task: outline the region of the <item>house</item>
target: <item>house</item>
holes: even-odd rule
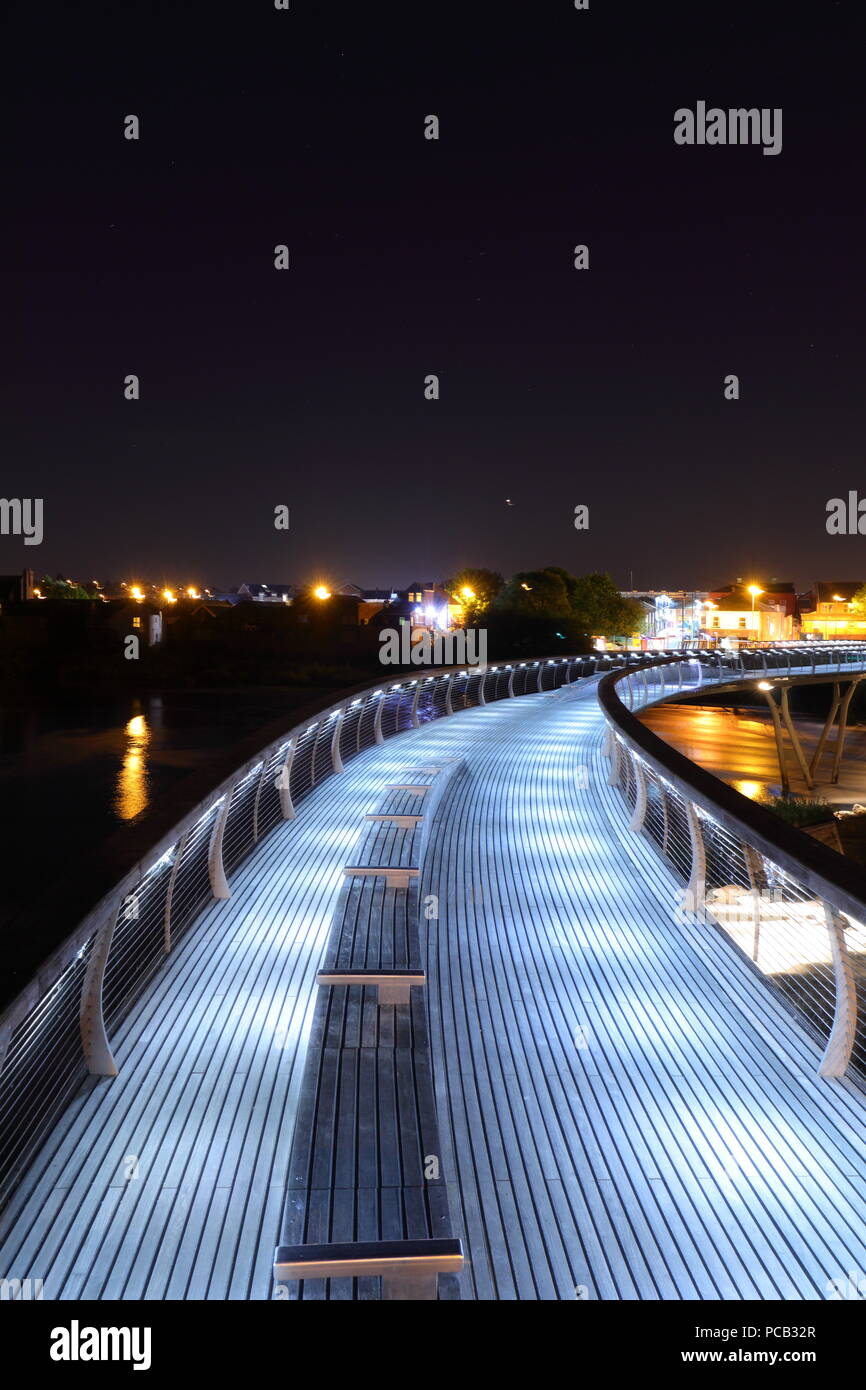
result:
[[[11,604],[19,604],[40,596],[34,586],[34,571],[28,567],[21,574],[7,575],[0,575],[0,609],[5,609]]]
[[[795,635],[796,593],[792,585],[786,585],[783,590],[765,592],[761,584],[744,585],[740,581],[736,584],[711,592],[711,596],[705,605],[704,629],[709,636],[720,641],[773,642],[791,641]]]
[[[154,646],[162,640],[163,632],[163,619],[161,607],[147,600],[136,601],[127,599],[109,600],[106,622],[109,628],[113,629],[121,638],[130,634],[137,635],[145,646]]]
[[[298,593],[297,585],[275,583],[271,584],[263,583],[243,583],[237,590],[238,599],[257,602],[270,603],[284,603],[291,604]]]
[[[802,635],[804,639],[817,638],[824,640],[847,639],[866,639],[866,613],[857,613],[852,602],[854,595],[864,586],[864,581],[819,581],[815,583],[811,592],[802,597],[801,606]]]

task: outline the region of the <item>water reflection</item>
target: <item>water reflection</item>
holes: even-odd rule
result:
[[[118,775],[114,803],[115,812],[121,820],[130,820],[146,808],[149,801],[149,772],[147,758],[147,750],[151,732],[143,714],[137,714],[128,721],[125,727],[126,746]]]
[[[775,789],[765,782],[739,779],[741,780],[733,780],[731,784],[738,792],[752,800],[759,800],[774,793]]]

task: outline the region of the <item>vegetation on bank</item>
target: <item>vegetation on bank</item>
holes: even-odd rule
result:
[[[791,796],[766,796],[760,799],[760,803],[772,811],[790,825],[801,828],[826,822],[834,817],[833,807],[824,798],[809,798],[798,795]]]
[[[52,581],[49,601],[30,604],[20,616],[12,611],[0,615],[0,680],[21,685],[74,687],[211,688],[227,686],[351,686],[381,676],[380,635],[407,619],[408,605],[382,608],[367,625],[358,625],[356,601],[335,593],[322,603],[305,597],[291,605],[242,602],[232,606],[202,602],[178,603],[164,624],[162,641],[151,647],[142,641],[137,659],[124,659],[123,606],[83,601],[92,596],[65,581]],[[470,567],[457,573],[443,587],[455,597],[456,616],[463,626],[486,631],[486,654],[494,661],[539,656],[590,652],[593,637],[624,638],[639,630],[643,619],[639,606],[621,598],[609,575],[595,573],[577,577],[558,567],[517,573],[507,582],[494,571]],[[56,602],[65,596],[78,602]]]

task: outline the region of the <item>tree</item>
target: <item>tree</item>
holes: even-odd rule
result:
[[[566,572],[555,569],[541,570],[516,573],[503,588],[496,602],[497,609],[560,620],[567,620],[573,614],[567,585],[563,577]]]
[[[853,613],[860,617],[866,616],[866,583],[856,591],[849,601],[850,602]]]
[[[46,599],[70,599],[83,600],[98,598],[98,591],[89,592],[82,586],[59,575],[52,577],[46,575],[41,579],[39,587],[42,597]]]
[[[620,636],[627,637],[641,630],[644,620],[643,610],[638,602],[622,597],[608,574],[595,572],[576,578],[571,595],[574,616],[591,635],[609,638]]]
[[[480,615],[486,611],[503,589],[504,579],[499,573],[488,569],[468,567],[460,570],[444,583],[444,587],[449,596],[453,596],[462,605],[466,625],[471,626],[476,624]]]

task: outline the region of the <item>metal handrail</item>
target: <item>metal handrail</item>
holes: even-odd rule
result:
[[[641,689],[637,690],[634,672],[613,672],[599,682],[598,698],[607,721],[606,751],[611,759],[610,783],[620,786],[633,810],[629,828],[642,832],[648,824],[648,781],[652,778],[659,809],[651,840],[688,881],[682,904],[687,912],[707,917],[707,839],[713,840],[726,868],[740,855],[754,902],[755,961],[762,908],[760,883],[783,883],[782,896],[802,910],[816,896],[823,911],[828,937],[826,974],[832,969],[832,998],[828,1004],[826,980],[817,977],[810,985],[812,1013],[833,1014],[819,1073],[828,1078],[845,1074],[856,1045],[861,1066],[866,1056],[858,1035],[856,984],[845,937],[851,929],[866,949],[866,874],[858,865],[774,815],[678,752],[637,718],[633,709],[707,688],[720,690],[735,689],[751,681],[776,678],[786,684],[802,675],[813,680],[838,678],[842,670],[866,670],[866,643],[826,644],[787,644],[760,648],[761,669],[747,669],[739,652],[735,672],[732,660],[717,653],[682,653],[655,660],[641,672]],[[664,668],[679,667],[677,689],[669,692]],[[671,831],[671,812],[679,807],[681,827],[678,841]],[[694,666],[696,680],[688,689],[683,685],[682,670]],[[785,667],[768,668],[768,655],[784,655]],[[647,671],[657,676],[655,699],[649,695]]]
[[[365,749],[407,729],[478,704],[554,688],[616,667],[643,661],[642,655],[544,657],[487,664],[483,671],[462,665],[405,673],[346,691],[338,699],[311,704],[289,729],[281,727],[152,843],[54,951],[0,1016],[0,1199],[88,1073],[110,1077],[117,1073],[106,1025],[106,994],[110,995],[114,1023],[134,1004],[175,945],[178,933],[187,932],[209,904],[231,895],[230,874],[275,826],[292,817],[321,778],[342,772],[345,764]]]

